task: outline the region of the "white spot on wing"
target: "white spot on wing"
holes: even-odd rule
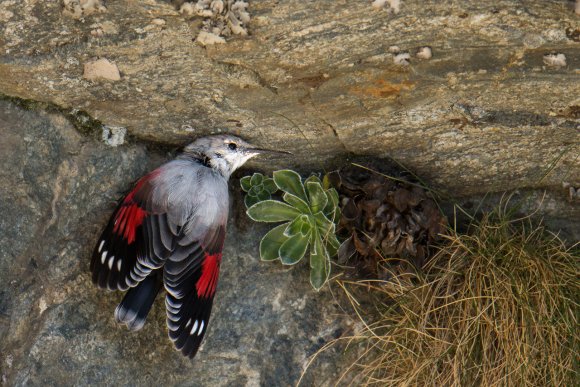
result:
[[[101,263],[104,264],[105,262],[106,257],[108,252],[106,251],[104,251],[101,256]]]
[[[105,242],[106,241],[102,240],[99,246],[98,251],[100,253],[102,249]]]
[[[117,269],[120,273],[122,265],[122,261],[120,258],[117,262]]]
[[[201,324],[197,335],[200,336],[203,330],[204,326],[204,322],[202,319]]]
[[[108,266],[111,271],[113,264],[114,260],[114,256],[112,256],[110,258],[109,257]]]
[[[190,332],[190,335],[193,335],[197,329],[198,325],[198,321],[196,320],[194,323],[194,324]],[[202,323],[203,325],[203,322]]]
[[[188,326],[191,325],[191,318],[190,318],[187,323],[185,327],[186,328],[190,327]]]

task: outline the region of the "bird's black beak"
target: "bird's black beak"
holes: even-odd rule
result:
[[[267,149],[263,148],[252,147],[254,148],[247,148],[247,151],[250,152],[261,153],[280,154],[287,154],[291,155],[294,154],[288,151],[278,150]]]

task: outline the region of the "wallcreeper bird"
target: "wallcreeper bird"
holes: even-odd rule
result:
[[[194,357],[206,332],[218,279],[229,209],[228,179],[233,172],[251,158],[263,152],[288,153],[257,148],[238,138],[228,135],[218,135],[198,139],[186,147],[181,155],[142,177],[120,203],[98,241],[92,257],[90,268],[93,282],[102,288],[114,290],[129,290],[114,312],[117,322],[126,324],[129,329],[138,330],[142,328],[156,296],[163,285],[166,291],[165,301],[169,336],[177,349],[190,358]]]

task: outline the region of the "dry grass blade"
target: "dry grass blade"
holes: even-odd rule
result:
[[[376,311],[365,310],[352,299],[352,304],[364,324],[364,332],[353,341],[366,344],[366,349],[351,370],[366,384],[415,386],[432,385],[538,386],[549,385],[567,386],[576,384],[579,379],[578,367],[580,335],[578,324],[580,294],[578,245],[568,249],[558,237],[531,223],[529,219],[517,222],[507,219],[505,210],[488,215],[472,226],[469,236],[453,233],[445,238],[449,240],[426,265],[423,276],[406,273],[384,282],[342,284],[347,289],[356,286],[371,286],[374,297],[379,293],[383,301]]]

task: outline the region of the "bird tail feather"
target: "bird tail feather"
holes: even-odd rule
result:
[[[117,322],[126,324],[129,329],[133,331],[139,330],[144,326],[146,318],[161,287],[161,282],[154,273],[147,277],[135,287],[130,289],[115,310],[115,318]]]

